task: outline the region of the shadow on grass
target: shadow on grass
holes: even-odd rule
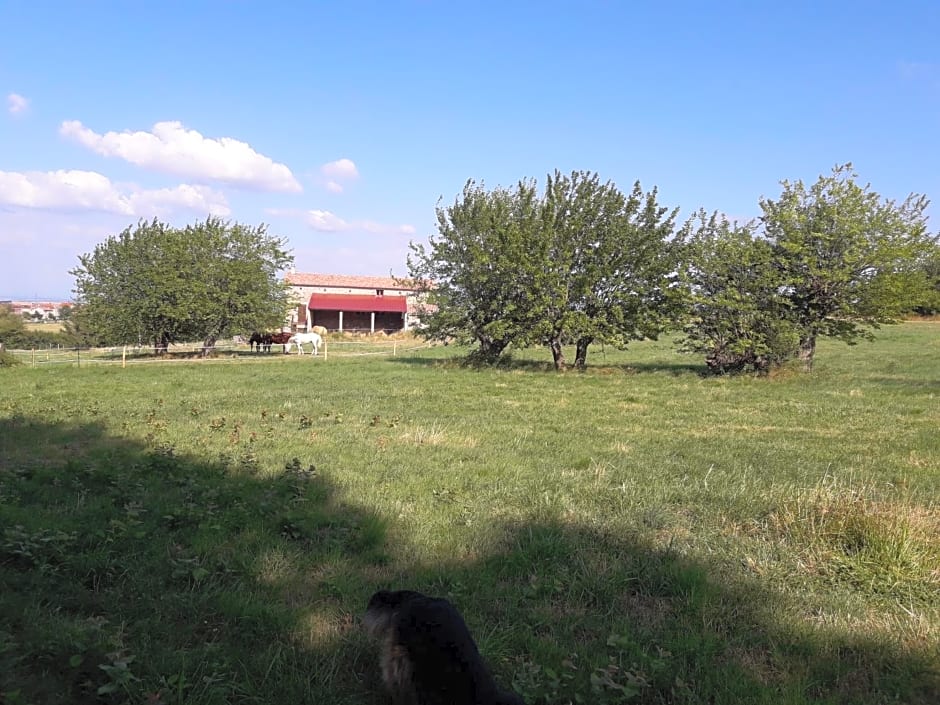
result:
[[[705,377],[715,376],[704,363],[678,362],[635,362],[619,366],[624,372],[631,373],[665,373],[674,376],[679,376],[689,374],[693,374]]]
[[[340,495],[324,474],[286,457],[284,467],[267,469],[180,456],[167,446],[148,447],[113,436],[98,424],[52,424],[21,416],[0,423],[0,703],[51,703],[381,703],[374,656],[356,623],[370,593],[380,587],[407,587],[450,597],[462,610],[500,680],[524,694],[529,702],[658,703],[935,703],[940,695],[934,650],[905,650],[869,637],[829,632],[776,617],[787,599],[756,579],[722,578],[718,568],[655,546],[648,534],[613,535],[579,523],[552,519],[493,527],[476,560],[429,566],[391,523]]]
[[[0,703],[247,702],[295,703],[332,701],[318,696],[341,683],[349,691],[350,662],[358,651],[332,639],[351,630],[351,616],[368,597],[368,574],[386,562],[382,521],[338,502],[330,483],[286,454],[282,468],[258,468],[250,462],[215,462],[179,455],[168,445],[147,446],[112,435],[99,423],[47,423],[35,418],[16,416],[0,421],[0,659]],[[322,612],[324,604],[349,607],[325,651],[307,648],[325,638],[312,614]],[[329,675],[330,664],[342,664],[342,677]],[[354,575],[351,592],[343,576]]]
[[[494,370],[522,371],[558,374],[552,362],[512,358],[501,359],[493,364],[485,364],[467,357],[437,358],[403,355],[388,359],[393,362],[424,367],[456,368],[486,371]],[[659,374],[663,373],[675,376],[694,374],[701,376],[711,376],[705,364],[674,362],[639,362],[610,364],[596,361],[588,363],[586,371],[600,373],[612,371],[627,374]],[[565,373],[576,373],[581,371],[570,365],[566,367]]]

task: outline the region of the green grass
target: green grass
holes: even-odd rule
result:
[[[461,366],[452,346],[373,356],[241,356],[236,359],[138,364],[18,366],[0,372],[0,703],[381,703],[374,652],[356,626],[369,595],[379,587],[406,587],[448,596],[460,607],[498,678],[534,703],[936,703],[940,697],[940,322],[886,327],[875,343],[849,347],[823,342],[813,374],[784,371],[766,378],[703,378],[698,360],[673,353],[668,341],[637,344],[625,352],[592,348],[587,373],[551,373],[548,351],[524,351],[497,370]]]

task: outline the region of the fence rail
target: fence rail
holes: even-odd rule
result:
[[[252,351],[247,344],[228,341],[223,341],[209,349],[208,355],[204,355],[204,346],[198,343],[171,345],[165,354],[157,354],[152,347],[135,346],[89,347],[57,347],[26,349],[16,349],[2,348],[21,362],[34,367],[59,364],[81,365],[121,364],[119,365],[210,360],[216,362],[232,362],[258,360],[283,354],[283,346],[274,344],[270,353]],[[325,362],[332,358],[376,356],[395,356],[429,348],[433,344],[410,339],[352,339],[325,340],[316,358]],[[311,357],[308,347],[301,356],[293,349],[289,354],[293,357]]]

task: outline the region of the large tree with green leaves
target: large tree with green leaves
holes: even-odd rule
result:
[[[97,336],[114,343],[152,342],[156,350],[165,350],[169,343],[201,339],[207,351],[219,337],[281,323],[288,306],[287,291],[278,274],[292,262],[282,239],[269,235],[266,226],[251,227],[210,217],[203,222],[177,229],[157,220],[141,222],[98,245],[93,252],[79,257],[80,266],[71,272],[76,278],[75,290],[83,325]]]
[[[427,305],[422,313],[423,333],[427,338],[479,344],[477,354],[483,361],[492,362],[511,344],[527,344],[531,339],[533,325],[531,295],[540,272],[531,268],[530,245],[537,240],[534,230],[538,227],[538,199],[534,183],[522,181],[513,189],[503,188],[489,190],[471,180],[466,183],[462,192],[449,207],[437,206],[438,234],[430,237],[428,245],[412,242],[408,260],[409,272]]]
[[[679,344],[682,351],[704,354],[709,369],[718,374],[748,370],[764,372],[792,357],[797,349],[798,337],[795,326],[788,318],[789,304],[781,285],[781,276],[774,264],[774,249],[769,241],[755,236],[755,223],[733,224],[723,217],[701,211],[687,222],[682,232],[683,252],[678,270],[686,312],[683,328],[685,334]]]
[[[438,209],[438,232],[427,245],[413,244],[407,265],[414,280],[426,282],[428,301],[438,309],[426,316],[426,337],[449,338],[479,342],[479,356],[494,361],[509,345],[545,344],[551,349],[557,369],[565,366],[563,344],[576,343],[576,365],[585,366],[588,347],[595,339],[623,347],[628,341],[655,335],[669,314],[668,276],[675,264],[670,238],[675,214],[657,204],[655,191],[644,194],[638,182],[628,198],[612,182],[602,183],[595,173],[574,172],[568,177],[557,172],[548,177],[545,192],[540,195],[533,181],[522,181],[513,189],[488,190],[470,181],[452,206]]]
[[[536,265],[550,274],[549,286],[552,294],[540,318],[547,332],[544,337],[552,352],[557,369],[566,366],[561,345],[567,340],[576,344],[575,365],[582,368],[586,365],[588,347],[594,340],[624,348],[630,341],[656,336],[674,313],[670,285],[676,262],[676,250],[672,241],[676,211],[658,205],[656,188],[645,194],[637,181],[628,197],[611,182],[602,183],[596,173],[578,171],[564,176],[557,171],[547,179],[540,236],[550,245],[539,252]]]
[[[902,203],[884,199],[867,185],[858,185],[851,163],[835,167],[830,176],[821,176],[816,183],[808,187],[801,182],[782,181],[783,191],[778,199],[761,199],[763,234],[774,245],[775,259],[789,303],[789,317],[799,332],[799,355],[808,370],[812,365],[819,335],[831,336],[849,343],[868,336],[881,324],[894,321],[909,305],[912,265],[932,240],[927,231],[927,198],[913,193]]]

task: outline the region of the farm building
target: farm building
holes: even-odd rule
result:
[[[291,329],[306,330],[315,325],[323,326],[331,331],[380,332],[393,332],[411,329],[420,323],[416,291],[406,280],[384,277],[290,272],[284,279],[290,287],[293,305],[290,316]]]

